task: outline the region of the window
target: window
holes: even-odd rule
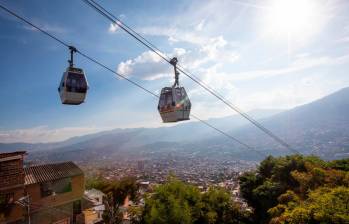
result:
[[[159,105],[161,107],[165,105],[165,103],[166,95],[162,94],[161,93]]]
[[[68,93],[69,92],[86,93],[87,91],[87,83],[84,74],[81,74],[69,72],[67,77],[66,84]]]
[[[167,92],[166,95],[166,105],[171,105],[173,101],[172,96],[172,92]]]
[[[64,193],[72,191],[71,178],[64,178],[62,179],[61,179],[54,181],[52,185],[52,189],[55,193],[60,194],[60,193]]]
[[[62,80],[61,78],[60,84],[58,88],[58,91],[64,90],[63,89],[65,81],[65,76],[63,72]]]
[[[46,197],[52,195],[53,193],[58,194],[69,192],[71,192],[72,191],[71,178],[65,178],[57,180],[50,182],[46,182],[41,184],[41,197]]]
[[[51,182],[47,182],[45,183],[41,183],[40,186],[41,193],[41,197],[45,197],[49,196],[53,194],[52,187],[52,186]]]
[[[12,193],[1,193],[0,196],[0,204],[3,205],[9,205],[14,203],[14,193],[10,192]]]
[[[182,96],[181,89],[177,88],[175,90],[176,102],[178,103],[182,103],[182,99],[183,97]]]
[[[181,88],[181,93],[183,97],[184,99],[184,97],[187,98],[187,96],[186,92],[184,88]]]

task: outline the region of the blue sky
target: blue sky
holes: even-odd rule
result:
[[[99,2],[157,46],[170,57],[177,56],[181,64],[236,105],[246,111],[263,108],[287,109],[310,102],[349,85],[348,67],[349,63],[349,2],[344,0],[262,0],[190,1],[118,1],[104,0]],[[86,102],[79,106],[65,106],[60,103],[57,88],[63,72],[67,66],[68,50],[4,12],[0,10],[0,54],[1,58],[0,91],[1,108],[0,121],[0,142],[46,142],[63,140],[70,137],[114,128],[166,126],[161,121],[156,108],[157,102],[153,97],[78,55],[74,58],[77,65],[85,70],[90,87]],[[12,1],[0,0],[1,4],[13,10],[43,28],[114,69],[155,92],[172,82],[172,68],[129,36],[79,0],[68,1],[20,0]],[[182,75],[179,80],[186,88],[193,105],[193,113],[203,118],[227,116],[233,113],[201,88]]]

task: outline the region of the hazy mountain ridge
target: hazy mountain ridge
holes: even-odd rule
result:
[[[61,142],[49,143],[0,143],[0,151],[11,151],[21,149],[33,152],[35,151],[60,149],[60,151],[70,151],[80,149],[87,147],[102,145],[107,146],[111,144],[112,147],[120,146],[129,147],[136,147],[157,142],[190,142],[207,138],[207,136],[216,136],[220,134],[199,122],[194,121],[192,122],[185,122],[171,127],[149,128],[116,129],[109,131],[105,131],[94,134],[85,135],[83,136],[73,137],[67,140]],[[233,115],[227,117],[210,119],[207,121],[219,128],[226,131],[242,127],[242,126],[247,124],[247,121],[237,115]],[[279,113],[281,110],[257,110],[250,112],[257,117],[267,117]],[[119,143],[118,138],[125,135],[129,135],[131,141]],[[119,144],[115,144],[116,141]]]
[[[241,158],[256,158],[260,159],[257,153],[248,150],[225,136],[223,136],[199,122],[185,122],[172,127],[119,129],[73,138],[59,143],[35,144],[16,143],[10,144],[0,144],[0,150],[12,151],[18,149],[28,150],[36,155],[45,155],[45,158],[76,159],[81,159],[81,152],[84,151],[84,156],[88,158],[92,155],[99,157],[108,156],[129,155],[146,157],[155,153],[169,153],[173,152],[184,153],[189,156],[193,153],[198,156],[229,156]],[[295,149],[307,154],[314,153],[328,159],[338,158],[349,155],[349,112],[349,87],[308,104],[287,111],[263,110],[253,111],[249,114],[269,129],[286,141]],[[258,150],[263,152],[281,155],[290,152],[238,115],[234,115],[229,117],[209,119],[209,123],[227,132]]]
[[[263,125],[283,139],[295,149],[302,153],[311,154],[316,154],[326,159],[335,159],[349,156],[349,88],[345,88],[339,91],[318,100],[312,102],[278,114],[260,121]],[[234,136],[255,147],[261,150],[274,149],[281,151],[287,152],[287,150],[281,146],[268,136],[249,124],[241,129],[229,132]],[[227,146],[232,146],[231,141],[219,136],[214,141],[220,141]]]

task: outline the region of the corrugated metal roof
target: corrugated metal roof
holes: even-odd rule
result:
[[[83,171],[75,164],[72,162],[62,162],[64,163],[47,164],[35,166],[28,167],[24,168],[25,178],[25,185],[33,184],[36,183],[40,183],[55,180],[63,178],[75,176],[79,175],[83,175]]]
[[[16,151],[14,152],[8,152],[0,153],[0,158],[4,158],[13,156],[22,155],[26,154],[26,151]]]

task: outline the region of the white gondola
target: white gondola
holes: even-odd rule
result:
[[[62,104],[77,105],[78,105],[84,102],[85,100],[88,88],[88,85],[86,77],[82,69],[73,67],[73,53],[76,52],[76,49],[72,47],[70,48],[71,52],[71,60],[69,60],[69,66],[63,74],[60,85],[58,89]]]
[[[164,123],[175,122],[189,120],[190,113],[191,107],[191,103],[184,88],[185,87],[179,87],[178,81],[178,77],[179,73],[177,72],[176,67],[177,60],[178,59],[174,58],[171,60],[171,64],[174,65],[175,73],[175,84],[171,87],[164,87],[161,91],[158,107],[158,110],[162,119]]]

